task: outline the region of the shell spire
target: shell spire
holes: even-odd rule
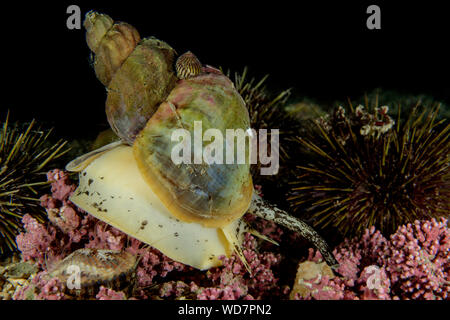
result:
[[[86,40],[89,47],[91,51],[96,52],[100,42],[108,31],[113,26],[114,22],[112,18],[105,14],[98,13],[94,11],[89,11],[85,17],[84,26],[87,32],[86,35]]]
[[[107,88],[106,114],[111,127],[116,134],[125,142],[131,145],[139,132],[144,128],[147,121],[169,94],[177,80],[173,67],[176,53],[168,44],[153,37],[141,39],[137,30],[128,23],[120,22],[115,22],[107,15],[91,11],[86,16],[84,23],[86,30],[86,40],[89,47],[95,55],[94,66],[97,77]]]
[[[127,23],[121,22],[115,22],[107,15],[91,11],[86,14],[84,25],[86,29],[86,40],[89,47],[95,55],[95,59],[94,66],[97,77],[105,86],[108,86],[116,72],[133,51],[141,39],[137,30],[132,26]]]
[[[202,73],[202,65],[198,58],[190,51],[188,51],[182,55],[177,59],[176,66],[176,71],[178,79],[186,79],[194,77]]]

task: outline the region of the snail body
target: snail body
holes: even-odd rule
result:
[[[168,209],[145,181],[138,167],[134,156],[132,147],[122,144],[104,152],[94,159],[86,159],[88,165],[80,172],[80,179],[78,187],[70,198],[73,203],[90,214],[129,235],[156,248],[172,259],[200,269],[207,269],[221,264],[219,257],[223,255],[228,256],[236,249],[240,251],[239,246],[243,239],[243,232],[247,230],[244,223],[240,218],[221,228],[208,228],[198,223],[188,223],[176,218]]]
[[[155,38],[141,39],[134,27],[124,23],[115,23],[106,15],[91,12],[86,15],[87,43],[95,55],[94,67],[98,78],[107,87],[106,114],[111,127],[122,140],[77,159],[68,164],[67,170],[80,172],[80,184],[70,200],[78,206],[101,220],[142,241],[155,247],[171,258],[200,269],[205,269],[222,264],[218,256],[228,256],[235,250],[243,258],[240,247],[246,227],[244,222],[240,219],[249,207],[253,192],[253,187],[248,163],[238,164],[203,163],[199,164],[184,163],[176,164],[172,161],[172,150],[179,141],[172,141],[172,133],[179,128],[194,135],[194,123],[198,121],[202,123],[203,130],[214,129],[225,135],[227,129],[247,130],[250,125],[249,116],[244,102],[231,81],[217,69],[202,66],[192,52],[181,56],[175,61],[176,52],[167,44]],[[189,152],[194,152],[193,145]]]
[[[120,140],[73,160],[67,165],[66,170],[80,172],[80,183],[70,200],[79,207],[101,220],[154,247],[173,259],[200,269],[207,269],[221,264],[220,256],[236,252],[248,268],[241,247],[247,226],[241,217],[248,211],[265,219],[270,219],[299,232],[312,240],[330,264],[335,262],[325,243],[311,228],[280,210],[268,205],[254,193],[249,161],[220,163],[212,162],[176,163],[172,158],[172,151],[179,142],[172,139],[174,131],[181,130],[191,136],[196,135],[195,124],[200,122],[203,130],[214,130],[224,137],[229,129],[247,132],[250,128],[250,119],[245,103],[230,80],[218,70],[210,66],[203,66],[190,51],[176,59],[176,53],[168,44],[155,38],[140,39],[138,32],[131,26],[125,23],[116,23],[106,15],[89,12],[84,23],[87,31],[87,43],[95,55],[94,68],[98,78],[107,87],[106,114],[111,127]],[[187,157],[196,159],[195,146],[189,145]],[[245,159],[250,156],[250,143],[244,143]],[[221,147],[225,152],[229,141]]]
[[[84,23],[87,30],[87,43],[95,55],[95,69],[98,79],[107,87],[106,114],[112,129],[127,145],[132,145],[139,169],[147,182],[169,210],[180,220],[200,223],[208,227],[221,227],[242,216],[250,204],[253,188],[248,164],[175,164],[172,160],[172,150],[178,142],[171,139],[174,130],[183,129],[194,135],[194,122],[200,121],[204,130],[212,129],[219,130],[224,136],[227,129],[249,129],[250,122],[245,103],[230,80],[216,69],[203,67],[199,60],[190,52],[183,54],[175,61],[176,52],[168,44],[153,37],[140,40],[139,32],[129,24],[121,22],[116,23],[107,15],[89,12]],[[194,153],[193,146],[190,153]]]

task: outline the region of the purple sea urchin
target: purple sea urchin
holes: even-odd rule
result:
[[[42,130],[35,126],[34,120],[24,129],[20,128],[18,124],[9,125],[9,113],[0,132],[0,255],[16,250],[15,238],[21,227],[21,220],[24,214],[28,213],[40,221],[44,221],[45,210],[40,207],[39,202],[40,191],[49,184],[46,180],[46,172],[53,161],[63,155],[67,151],[61,151],[67,142],[60,140],[54,144],[48,143],[48,138],[52,130]]]
[[[444,125],[445,119],[437,121],[439,107],[420,113],[414,110],[407,121],[401,121],[399,109],[396,124],[387,114],[387,107],[375,108],[375,113],[368,113],[361,105],[354,109],[350,104],[350,114],[346,116],[344,108],[340,107],[327,117],[319,119],[306,137],[297,137],[298,145],[311,153],[312,157],[297,166],[298,171],[292,185],[292,194],[289,199],[296,211],[304,213],[302,218],[309,218],[315,226],[331,226],[337,228],[344,235],[360,234],[367,228],[374,226],[386,234],[394,232],[399,225],[411,222],[417,219],[427,219],[448,216],[450,212],[450,180],[449,167],[450,144],[449,135],[450,125]]]

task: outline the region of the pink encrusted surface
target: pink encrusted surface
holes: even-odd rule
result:
[[[24,261],[34,262],[42,269],[36,276],[31,288],[24,287],[16,294],[15,299],[25,299],[30,290],[38,294],[33,294],[33,299],[67,299],[62,292],[62,286],[57,279],[43,280],[49,267],[77,249],[86,248],[126,250],[139,256],[139,263],[136,272],[138,290],[133,298],[149,298],[140,288],[147,288],[157,284],[162,284],[157,294],[162,298],[177,298],[182,294],[180,288],[189,287],[189,294],[199,299],[259,299],[276,289],[276,277],[270,268],[279,262],[280,257],[270,252],[256,253],[256,240],[247,233],[244,246],[244,254],[249,262],[253,273],[249,275],[242,263],[235,255],[229,258],[222,257],[225,266],[218,268],[214,268],[206,272],[201,272],[167,257],[157,250],[144,244],[84,212],[68,200],[75,189],[66,172],[59,170],[53,170],[46,175],[52,183],[52,194],[41,196],[41,205],[46,208],[50,222],[44,226],[27,214],[23,219],[25,232],[19,234],[16,240]],[[109,299],[122,298],[122,293],[118,293],[108,288],[102,287],[96,296],[97,299]],[[263,228],[262,233],[268,234],[278,232],[275,226],[269,223]],[[179,280],[175,286],[173,280],[163,281],[170,273],[176,273]]]
[[[70,298],[63,293],[63,284],[56,279],[46,279],[47,268],[79,248],[126,250],[139,256],[139,263],[136,270],[137,285],[131,297],[103,286],[92,298],[103,299],[171,299],[184,298],[210,300],[249,299],[288,299],[290,288],[284,283],[279,283],[284,271],[282,261],[293,261],[282,254],[271,243],[258,241],[251,234],[246,234],[243,246],[245,256],[250,266],[250,274],[236,255],[221,258],[224,266],[200,271],[170,259],[157,250],[146,245],[80,210],[68,199],[75,186],[64,171],[54,170],[48,173],[48,179],[52,181],[52,194],[41,196],[41,204],[48,211],[49,221],[43,225],[27,214],[23,217],[24,232],[17,236],[17,244],[22,253],[22,260],[34,262],[41,270],[29,284],[16,292],[14,299],[63,299]],[[449,299],[450,287],[450,233],[446,219],[415,222],[401,227],[388,239],[375,229],[366,230],[361,238],[347,239],[336,247],[333,252],[340,264],[338,276],[331,278],[324,276],[319,279],[305,280],[310,283],[311,289],[307,297],[294,296],[303,299]],[[283,230],[275,224],[247,215],[246,220],[251,224],[256,225],[259,232],[279,242],[283,246],[291,243],[295,237],[288,231],[283,238]],[[309,256],[302,259],[311,261],[321,262],[321,255],[310,248]],[[289,279],[291,287],[295,274]],[[378,276],[374,281],[375,270]]]
[[[101,300],[125,300],[126,298],[125,294],[122,292],[116,292],[115,290],[101,286],[99,291],[97,295],[96,294],[96,299]]]
[[[342,277],[307,280],[313,289],[307,299],[415,299],[425,299],[430,300],[450,298],[450,232],[447,219],[437,221],[433,219],[429,221],[418,221],[402,226],[388,240],[373,228],[367,230],[361,239],[346,240],[336,248],[333,252],[340,265],[338,271]],[[310,249],[309,261],[321,261],[321,254]]]

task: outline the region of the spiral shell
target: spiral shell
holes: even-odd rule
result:
[[[204,270],[221,264],[218,256],[236,251],[243,258],[241,247],[245,225],[241,218],[252,201],[253,188],[249,162],[239,163],[175,163],[172,159],[172,151],[178,142],[171,139],[174,131],[180,129],[195,137],[195,123],[201,123],[204,131],[211,129],[225,137],[229,129],[247,132],[250,126],[249,115],[245,103],[230,80],[217,69],[207,66],[203,67],[199,60],[189,51],[175,60],[176,52],[166,43],[152,37],[138,41],[138,35],[130,25],[122,23],[113,23],[101,15],[90,14],[87,18],[87,40],[96,56],[96,64],[104,66],[95,68],[98,77],[107,87],[106,114],[111,127],[126,145],[114,143],[74,160],[68,165],[69,169],[80,171],[80,183],[71,201],[81,208],[105,222],[142,241],[155,247],[173,259]],[[244,143],[245,159],[248,159],[250,143]],[[216,148],[225,154],[229,147],[226,143]]]
[[[73,289],[77,295],[81,295],[87,292],[95,292],[101,284],[107,286],[117,289],[122,289],[132,283],[133,274],[137,264],[137,258],[136,256],[124,251],[107,250],[84,248],[75,251],[52,267],[48,273],[48,277],[53,278],[58,278],[62,283],[67,284],[71,276],[73,278],[75,271],[79,271],[80,279],[80,289]]]
[[[113,24],[113,20],[108,16],[91,12],[86,15],[84,24],[87,30],[86,37],[88,45],[95,55],[94,66],[98,79],[106,86],[108,86],[112,78],[118,69],[128,57],[134,49],[140,40],[140,36],[137,30],[132,26],[126,23],[121,22]]]
[[[107,88],[108,94],[106,104],[106,114],[111,127],[120,138],[129,144],[133,143],[136,135],[145,125],[148,120],[156,110],[158,105],[165,100],[177,80],[173,67],[176,53],[169,45],[164,42],[152,37],[141,40],[139,33],[133,26],[123,22],[115,22],[106,15],[91,12],[86,15],[84,25],[86,29],[86,39],[89,46],[95,55],[94,66],[97,77]]]
[[[86,14],[85,22],[84,20],[84,26],[87,32],[86,35],[86,40],[89,47],[91,51],[96,52],[98,46],[100,42],[104,36],[112,26],[114,22],[112,18],[107,15],[95,12],[96,11],[91,11]]]
[[[177,77],[180,79],[186,79],[197,76],[197,75],[201,74],[202,70],[202,64],[198,59],[192,52],[188,51],[182,55],[177,59],[176,66]]]
[[[145,126],[147,122],[157,109],[160,103],[164,101],[174,86],[177,79],[173,69],[173,63],[175,55],[175,51],[167,44],[155,38],[148,38],[141,41],[132,53],[115,73],[108,87],[108,94],[106,102],[106,112],[109,123],[118,136],[131,145],[133,143],[136,136]]]

